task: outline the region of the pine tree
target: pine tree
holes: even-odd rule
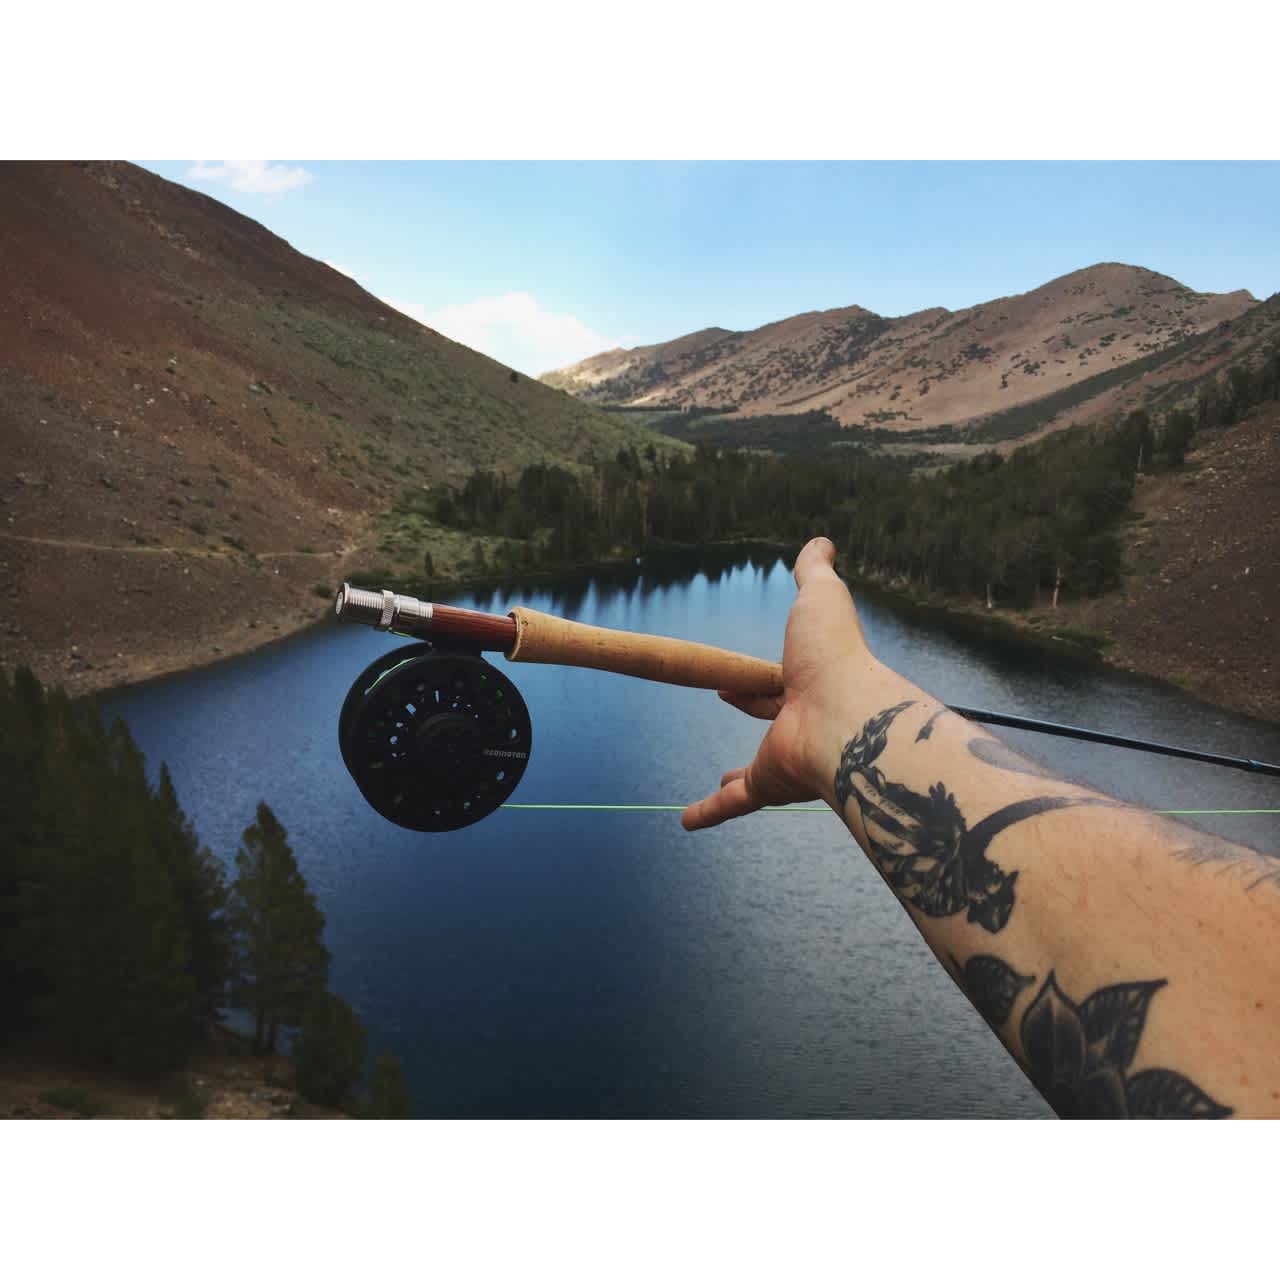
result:
[[[378,1057],[373,1070],[369,1093],[364,1109],[364,1115],[370,1119],[409,1119],[412,1115],[411,1103],[403,1078],[401,1063],[398,1057],[388,1050]]]
[[[4,833],[9,869],[7,886],[0,886],[0,949],[6,1026],[20,1032],[53,1025],[52,999],[57,991],[60,966],[64,971],[75,956],[78,942],[68,909],[75,903],[87,833],[94,829],[86,810],[109,771],[105,740],[98,717],[73,716],[61,689],[46,694],[28,668],[19,668],[15,677],[11,707],[15,737],[8,739],[4,774],[16,790]]]
[[[187,936],[190,958],[190,972],[198,995],[197,1016],[202,1023],[216,1020],[230,974],[231,952],[226,912],[228,893],[224,869],[208,848],[202,845],[180,805],[166,764],[162,764],[153,812],[154,838],[159,854],[166,865],[178,899]]]
[[[98,715],[72,710],[59,689],[48,696],[52,744],[44,785],[57,806],[45,805],[39,867],[24,924],[24,943],[43,983],[32,1008],[38,1020],[73,1059],[103,1063],[136,1074],[150,1074],[179,1065],[192,1047],[195,1026],[196,990],[190,975],[186,928],[169,873],[152,839],[154,796],[146,778],[143,758],[123,720],[104,733]]]
[[[16,682],[11,683],[7,671],[0,671],[0,1025],[13,1028],[29,1019],[32,993],[31,956],[24,949],[20,933],[29,911],[32,815],[42,764],[38,725],[23,704],[23,680],[35,683],[29,669],[19,668]],[[41,717],[44,713],[43,691],[35,684],[34,692]],[[26,697],[33,693],[29,684]]]
[[[298,867],[284,829],[264,801],[257,806],[257,821],[245,830],[236,857],[237,874],[232,888],[228,914],[235,950],[232,1001],[253,1011],[255,1022],[254,1049],[275,1052],[278,1028],[299,1026],[304,1016],[309,1000],[325,987],[330,956],[321,939],[325,921]]]
[[[298,1089],[308,1099],[321,1105],[338,1108],[351,1105],[356,1084],[364,1070],[367,1038],[366,1031],[352,1007],[334,992],[323,990],[316,993],[308,1003],[298,1036],[291,1049]]]
[[[159,794],[148,783],[143,756],[122,720],[106,731],[95,708],[72,702],[60,688],[45,692],[29,671],[20,670],[12,686],[0,678],[0,1011],[6,1031],[20,1035],[36,1033],[71,1057],[147,1075],[183,1062],[208,1014],[203,985],[210,963],[195,960],[203,938],[216,929],[217,875],[181,812],[165,769]]]
[[[137,1074],[148,1074],[181,1065],[193,1044],[199,1000],[192,977],[186,924],[174,883],[154,838],[155,795],[146,777],[144,759],[125,722],[117,717],[106,734],[112,794],[103,798],[111,817],[110,828],[87,847],[94,862],[96,893],[80,904],[98,917],[89,935],[92,946],[81,954],[82,975],[95,974],[88,987],[101,993],[101,1006],[96,1018],[81,999],[76,1034],[96,1024],[97,1048],[85,1046],[94,1057],[102,1052],[113,1065]]]

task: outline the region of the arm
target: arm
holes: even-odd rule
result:
[[[764,806],[821,798],[831,805],[904,905],[917,928],[1051,1105],[1063,1116],[1280,1116],[1280,862],[1052,776],[873,658],[867,648],[849,592],[833,570],[833,545],[821,538],[807,545],[795,565],[799,593],[788,622],[783,662],[785,690],[778,698],[721,697],[772,723],[752,764],[725,775],[719,790],[685,810],[686,829],[712,826]]]

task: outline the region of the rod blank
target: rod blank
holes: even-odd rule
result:
[[[1117,735],[1094,730],[989,711],[950,705],[949,710],[973,722],[1027,730],[1038,733],[1121,747],[1275,776],[1280,776],[1280,765],[1248,758],[1230,756]]]

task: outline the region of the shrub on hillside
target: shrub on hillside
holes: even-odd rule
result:
[[[364,1068],[366,1051],[366,1031],[352,1007],[333,992],[325,990],[316,995],[310,1003],[292,1051],[298,1089],[307,1099],[320,1105],[337,1108],[351,1106],[356,1084]]]
[[[375,1064],[368,1096],[362,1109],[363,1117],[371,1119],[409,1119],[412,1114],[410,1099],[404,1082],[399,1058],[388,1051],[380,1055]]]

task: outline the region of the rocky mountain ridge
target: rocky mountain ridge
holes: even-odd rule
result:
[[[666,343],[598,355],[543,377],[546,382],[586,401],[639,407],[730,408],[734,417],[824,411],[844,427],[872,427],[904,432],[943,427],[961,428],[996,413],[1033,402],[1237,320],[1258,304],[1248,291],[1201,295],[1169,277],[1138,267],[1108,262],[1073,272],[1025,293],[952,312],[940,307],[890,319],[856,306],[798,315],[743,333],[710,328]]]

